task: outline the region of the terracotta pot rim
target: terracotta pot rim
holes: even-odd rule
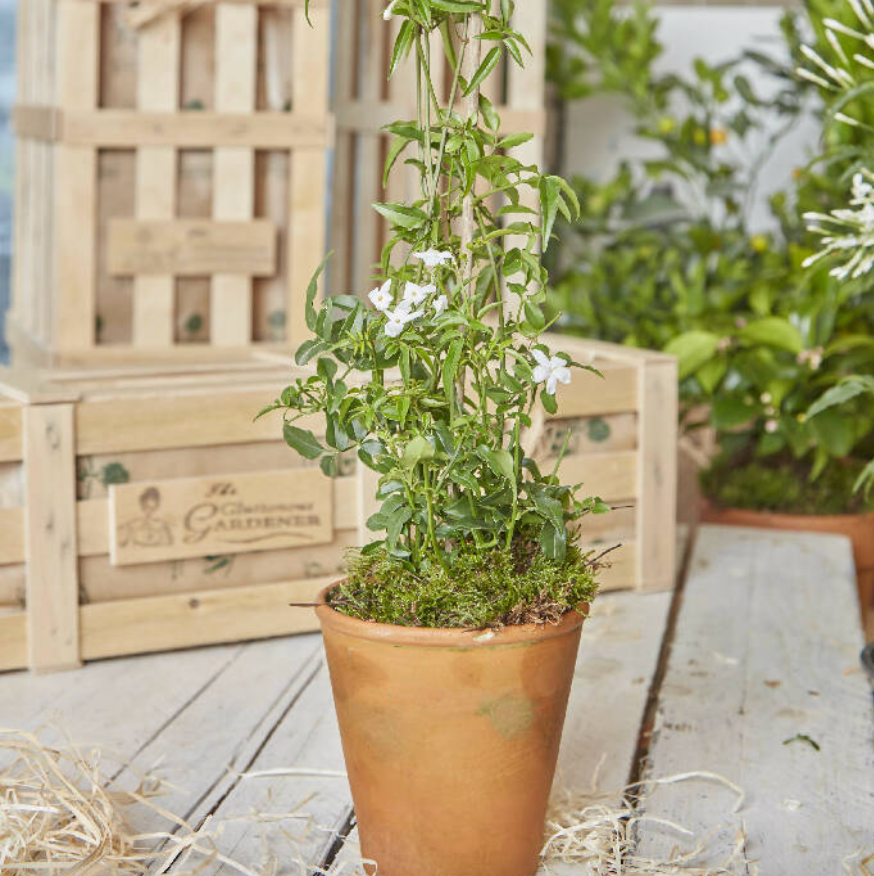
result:
[[[775,511],[751,509],[734,506],[721,506],[703,497],[702,502],[704,514],[742,516],[748,516],[754,519],[770,518],[797,521],[813,520],[843,522],[871,519],[874,523],[874,510],[853,513],[831,514],[807,514],[795,512]]]
[[[466,648],[511,645],[531,642],[534,635],[541,640],[572,633],[582,625],[588,614],[589,604],[580,605],[580,609],[567,612],[557,624],[530,624],[507,626],[498,631],[443,628],[410,627],[366,621],[345,615],[331,608],[326,599],[328,593],[342,582],[338,581],[324,588],[318,595],[315,611],[323,627],[330,627],[343,634],[365,639],[386,641],[392,644],[411,644],[428,647],[453,647]]]

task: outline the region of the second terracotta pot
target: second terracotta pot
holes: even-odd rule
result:
[[[705,500],[702,505],[700,518],[702,522],[794,531],[805,531],[845,535],[852,541],[860,603],[864,614],[871,605],[874,594],[874,513],[831,515],[808,515],[758,511],[736,508],[719,508]]]
[[[527,876],[537,871],[546,812],[584,617],[584,613],[569,612],[558,625],[509,627],[497,633],[399,627],[366,622],[342,615],[325,604],[325,591],[316,610],[321,622],[363,856],[378,863],[378,876]]]

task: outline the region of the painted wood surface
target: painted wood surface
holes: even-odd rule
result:
[[[667,819],[701,835],[721,825],[706,863],[716,867],[740,842],[748,871],[779,876],[865,871],[842,869],[842,862],[874,852],[874,770],[871,691],[861,672],[858,655],[863,643],[855,593],[854,570],[849,540],[841,537],[769,532],[729,527],[701,526],[690,565],[665,680],[661,688],[649,776],[660,777],[697,770],[718,773],[742,788],[746,796],[738,812],[731,813],[737,798],[731,790],[714,782],[698,781],[654,787],[644,800],[645,815]],[[643,829],[640,852],[664,855],[673,846],[684,847],[684,837],[678,833]]]

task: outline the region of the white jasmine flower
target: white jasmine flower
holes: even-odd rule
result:
[[[454,258],[452,253],[448,251],[439,251],[431,248],[422,252],[413,252],[413,257],[419,259],[429,268],[435,268],[448,262],[452,262]]]
[[[394,8],[397,4],[398,0],[391,0],[391,1],[384,11],[383,16],[384,20],[388,21],[392,17]]]
[[[811,370],[818,370],[822,362],[824,352],[822,346],[807,350],[803,350],[797,355],[796,360],[799,365],[807,363]]]
[[[448,306],[448,299],[445,294],[441,294],[433,303],[433,307],[436,315],[438,316],[446,310]]]
[[[391,282],[389,279],[380,287],[374,289],[369,293],[368,298],[377,310],[381,312],[386,312],[393,302],[393,297],[391,293]]]
[[[779,427],[779,422],[775,419],[771,418],[766,421],[765,426],[765,431],[768,433],[775,433]]]
[[[387,320],[385,328],[385,332],[388,337],[398,337],[402,332],[407,324],[419,318],[425,313],[422,309],[411,313],[408,307],[399,306],[393,311],[386,311]]]
[[[417,306],[425,301],[428,296],[436,291],[436,286],[429,284],[423,286],[410,282],[406,282],[404,290],[402,303],[406,303],[408,307]]]
[[[559,356],[547,357],[542,351],[535,349],[531,352],[537,364],[533,371],[533,378],[536,383],[546,382],[545,390],[547,394],[554,395],[557,387],[557,383],[569,384],[571,380],[571,372],[567,365],[566,360]]]
[[[772,395],[768,392],[763,392],[760,396],[761,403],[767,405],[771,403],[772,399]]]

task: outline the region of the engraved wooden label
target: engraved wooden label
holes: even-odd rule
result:
[[[333,537],[332,485],[318,468],[286,470],[112,485],[109,489],[110,560],[114,565],[127,565],[196,557],[311,546],[330,543]]]

